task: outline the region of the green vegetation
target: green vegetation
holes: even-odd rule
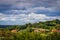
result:
[[[60,20],[56,19],[56,20],[49,21],[36,23],[32,24],[30,23],[23,25],[14,25],[4,28],[0,28],[0,40],[60,40]]]

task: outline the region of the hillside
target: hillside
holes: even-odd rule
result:
[[[56,19],[57,20],[48,21],[35,23],[32,24],[30,23],[23,25],[5,25],[5,28],[12,29],[17,29],[15,28],[21,29],[25,29],[29,27],[32,28],[40,28],[47,29],[51,29],[56,28],[57,30],[60,26],[60,20]],[[4,25],[3,24],[3,26],[4,26]]]
[[[0,40],[60,40],[60,20],[57,19],[55,20],[43,22],[33,23],[34,24],[29,23],[24,25],[11,25],[9,26],[5,25],[8,26],[4,28],[0,28]]]

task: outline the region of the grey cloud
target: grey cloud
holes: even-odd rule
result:
[[[5,8],[9,9],[7,8],[16,9],[21,9],[28,8],[26,9],[33,7],[40,6],[51,7],[55,7],[56,9],[54,10],[60,10],[59,7],[60,9],[60,0],[0,0],[0,5],[3,5],[1,4],[7,5],[11,5],[9,8],[8,6]],[[2,6],[4,8],[6,7],[4,7]],[[0,7],[1,7],[1,6],[0,6]]]
[[[17,3],[15,2],[19,0],[1,0],[0,0],[0,4],[14,4]]]

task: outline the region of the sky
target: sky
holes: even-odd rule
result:
[[[60,19],[60,0],[0,0],[0,25],[20,25],[28,23],[33,23],[43,21],[47,21],[56,19]]]

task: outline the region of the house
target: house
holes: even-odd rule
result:
[[[11,32],[16,33],[18,31],[16,30],[11,30]]]
[[[52,30],[52,32],[60,32],[60,30]]]
[[[50,30],[46,29],[38,28],[33,28],[34,32],[48,32]]]
[[[34,32],[41,32],[38,30],[34,30]]]

